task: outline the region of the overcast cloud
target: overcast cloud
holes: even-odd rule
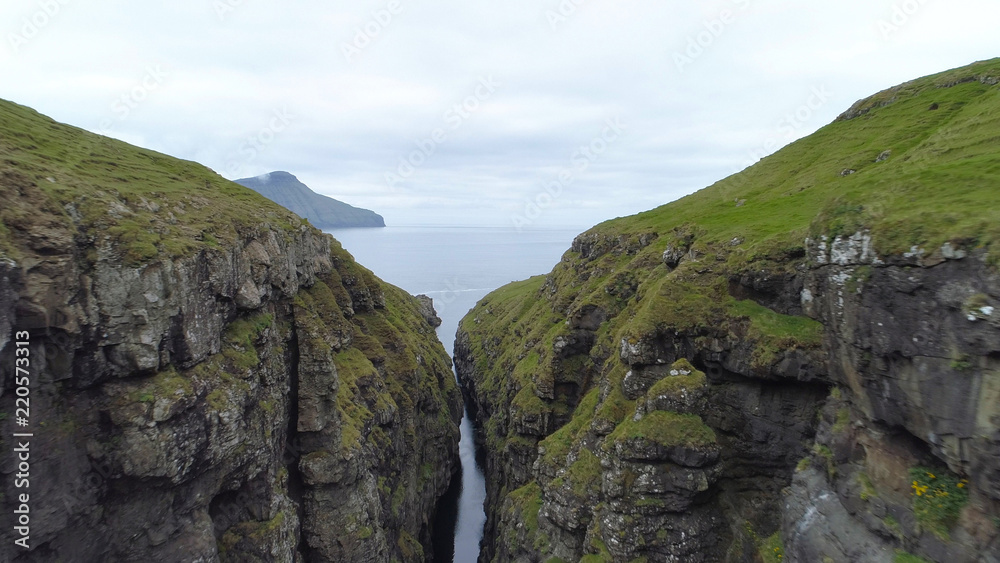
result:
[[[286,169],[319,192],[383,213],[389,224],[485,224],[540,227],[581,226],[648,209],[704,187],[829,122],[860,97],[913,78],[1000,55],[996,31],[1000,8],[996,0],[843,0],[836,2],[733,0],[690,2],[639,0],[444,0],[278,1],[270,0],[175,0],[164,4],[116,0],[5,0],[0,12],[0,97],[32,107],[56,119],[206,165],[230,179]]]

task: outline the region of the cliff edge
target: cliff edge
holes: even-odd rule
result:
[[[0,542],[11,561],[316,561],[357,562],[430,560],[430,519],[455,470],[461,402],[448,357],[423,313],[427,305],[374,277],[328,236],[266,199],[199,166],[62,125],[17,104],[0,102],[0,377],[3,391],[0,401],[0,489],[6,502],[30,492],[30,549],[14,546],[20,535],[9,509],[0,514]],[[30,483],[20,484],[11,435],[30,431]],[[17,410],[26,394],[30,399],[30,416]]]
[[[579,236],[551,274],[512,284],[487,296],[463,319],[457,337],[455,363],[486,454],[488,524],[481,561],[611,561],[990,562],[1000,560],[1000,161],[995,132],[1000,128],[1000,60],[991,60],[907,83],[858,102],[833,123],[741,172],[690,196],[645,213],[604,223]]]

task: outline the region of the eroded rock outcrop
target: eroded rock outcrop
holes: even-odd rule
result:
[[[6,205],[0,213],[0,370],[3,385],[0,471],[4,499],[30,491],[30,549],[13,548],[16,535],[10,510],[0,516],[4,561],[428,561],[431,523],[437,499],[444,493],[455,469],[461,401],[445,352],[427,319],[429,306],[375,278],[333,240],[286,211],[200,167],[62,126],[5,102],[3,128],[31,130],[32,148],[19,146],[16,136],[3,135],[0,194]],[[30,344],[30,490],[15,488],[11,437],[15,427],[15,332],[27,331]],[[81,165],[37,157],[55,149],[68,160],[82,150]],[[125,170],[134,175],[125,183],[105,170]]]
[[[998,115],[1000,62],[992,60],[911,82],[856,104],[843,118],[738,174],[662,208],[605,223],[581,235],[549,275],[509,285],[485,297],[462,322],[457,339],[455,364],[486,451],[488,523],[481,562],[707,561],[890,562],[897,561],[1000,562],[1000,424],[997,376],[1000,351],[997,178],[987,169],[1000,163],[995,144],[977,132],[983,115]]]
[[[980,252],[966,256],[952,253],[950,244],[925,259],[915,253],[883,260],[867,252],[851,252],[832,258],[815,242],[811,246],[814,261],[806,282],[807,313],[824,321],[831,358],[830,377],[838,386],[824,407],[814,453],[795,476],[786,499],[783,530],[790,556],[803,561],[821,557],[857,561],[893,561],[897,549],[925,554],[930,559],[944,561],[988,561],[999,557],[995,522],[990,521],[1000,499],[1000,363],[1000,319],[995,312],[1000,289],[1000,274],[986,265]],[[921,515],[914,507],[914,493],[927,484],[933,497],[932,513]],[[970,497],[952,515],[939,500],[958,495]],[[861,236],[856,236],[850,248],[863,247]],[[842,543],[844,537],[857,537],[858,542]]]

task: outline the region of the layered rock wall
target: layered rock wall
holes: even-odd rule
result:
[[[951,248],[879,258],[866,232],[806,241],[804,252],[783,268],[774,264],[730,277],[725,292],[748,310],[754,302],[769,323],[788,322],[797,335],[815,331],[809,339],[769,341],[742,317],[730,318],[678,330],[624,330],[616,340],[601,333],[619,322],[611,304],[600,310],[565,297],[567,269],[579,279],[601,275],[600,255],[628,256],[642,250],[613,244],[597,252],[577,253],[581,240],[547,281],[525,282],[530,298],[542,303],[554,332],[567,333],[547,340],[527,333],[526,304],[508,308],[502,294],[485,300],[467,317],[457,339],[456,364],[487,451],[489,538],[480,561],[634,561],[751,561],[766,544],[791,561],[892,561],[901,553],[916,553],[933,560],[992,561],[998,558],[1000,427],[996,378],[1000,346],[1000,277],[981,252],[956,252]],[[954,520],[939,527],[914,498],[913,472],[923,470],[967,495]],[[668,250],[664,258],[679,284],[686,268],[711,268],[689,252],[676,257]],[[545,397],[546,381],[571,381],[584,381],[575,397]],[[589,339],[580,334],[580,318],[596,318]],[[546,407],[523,399],[527,387]],[[507,351],[520,343],[524,351],[512,358]],[[500,336],[492,322],[514,334]],[[540,348],[541,363],[529,354]]]
[[[234,244],[223,243],[182,258],[161,258],[136,266],[124,263],[114,243],[67,221],[54,210],[48,222],[43,209],[32,232],[15,233],[19,256],[0,262],[0,371],[3,381],[1,450],[9,453],[14,425],[14,330],[31,333],[31,550],[13,550],[13,522],[8,510],[1,517],[0,539],[12,561],[424,561],[430,557],[430,523],[437,498],[446,490],[456,461],[461,402],[444,349],[421,312],[424,305],[363,269],[329,237],[303,224],[293,230],[265,224],[241,230]],[[4,498],[15,498],[12,457],[0,458]],[[10,196],[20,201],[43,200],[45,196],[29,183]]]

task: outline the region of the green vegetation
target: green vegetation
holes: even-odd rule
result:
[[[560,395],[553,400],[540,398],[537,388],[544,386],[552,388],[557,375],[582,387],[586,382],[588,372],[593,369],[591,360],[576,358],[569,360],[558,359],[552,350],[556,339],[568,333],[564,318],[554,315],[549,307],[539,306],[536,297],[544,280],[542,276],[520,282],[516,282],[498,290],[482,301],[462,322],[461,326],[475,336],[472,343],[478,367],[487,377],[477,384],[477,389],[490,394],[502,395],[504,403],[512,405],[519,414],[541,417],[552,415],[568,422],[571,418],[573,404],[583,398]],[[525,448],[525,438],[517,435],[505,419],[488,424],[485,429],[488,447],[496,451],[505,451],[511,447]],[[506,346],[501,344],[501,339],[521,338],[534,342],[533,346]],[[505,327],[498,335],[476,333],[476,326]],[[552,443],[552,455],[565,455],[569,450]],[[574,427],[578,429],[584,424],[582,420]]]
[[[554,465],[563,462],[570,451],[573,443],[583,430],[587,430],[587,425],[593,414],[599,399],[599,390],[595,388],[586,395],[577,408],[573,419],[568,423],[542,441],[539,445],[545,449],[543,463]]]
[[[0,189],[5,204],[0,210],[0,254],[18,258],[26,241],[20,233],[34,232],[34,226],[42,224],[73,234],[80,232],[96,238],[99,247],[106,239],[127,265],[138,266],[158,257],[173,258],[186,256],[236,240],[237,232],[269,225],[290,235],[305,223],[295,215],[248,189],[228,181],[207,168],[58,123],[26,107],[0,100],[0,152],[4,155],[0,171],[6,178]]]
[[[921,526],[946,542],[950,537],[950,530],[958,520],[962,509],[968,501],[968,481],[951,473],[946,469],[934,469],[923,467],[915,467],[910,469],[912,496],[914,513]]]
[[[777,531],[776,533],[762,541],[759,546],[758,552],[764,563],[778,563],[784,560],[784,547],[780,535]]]
[[[835,477],[837,472],[833,452],[828,446],[816,443],[813,448],[813,453],[822,458],[825,462],[828,476],[831,480]]]
[[[886,515],[882,520],[883,523],[890,532],[898,539],[903,539],[904,535],[902,529],[902,527],[898,520],[891,515]]]
[[[894,560],[894,563],[932,563],[931,561],[903,551],[897,549]]]
[[[513,510],[519,513],[519,521],[524,523],[527,534],[530,539],[538,533],[538,514],[542,505],[542,491],[538,484],[533,482],[510,493],[507,497],[510,502]]]
[[[187,376],[179,372],[172,366],[166,370],[147,378],[136,384],[126,399],[133,403],[140,403],[149,404],[153,403],[159,398],[166,398],[175,400],[179,398],[192,396],[194,392],[193,384]]]
[[[439,378],[437,374],[451,373],[450,367],[430,329],[421,316],[414,300],[402,290],[378,281],[371,272],[356,264],[347,253],[335,243],[333,251],[337,271],[322,275],[315,285],[299,292],[294,301],[296,318],[299,328],[300,347],[311,350],[314,355],[331,354],[337,370],[339,384],[336,401],[341,417],[341,446],[344,450],[359,449],[367,439],[384,441],[388,439],[380,429],[371,427],[376,413],[391,410],[413,411],[419,397],[424,397],[441,406],[447,405],[446,395],[458,392],[454,378]],[[373,295],[381,296],[385,306],[372,310],[358,311],[348,320],[342,311],[352,303],[341,280],[349,277],[358,281]],[[406,434],[415,443],[417,438],[412,419],[408,419]],[[448,409],[444,407],[440,423],[451,426]],[[337,341],[349,340],[352,346],[344,347]],[[383,370],[392,377],[382,376]]]
[[[836,413],[836,418],[832,428],[832,432],[839,434],[847,430],[850,425],[851,420],[850,417],[850,409],[845,406],[838,409]]]
[[[871,480],[867,474],[863,472],[858,472],[857,476],[857,480],[861,488],[860,498],[864,501],[867,501],[873,498],[877,498],[877,492]]]
[[[115,403],[112,416],[131,421],[188,414],[213,417],[223,410],[254,425],[260,422],[254,412],[273,415],[284,409],[282,379],[292,355],[283,348],[293,330],[303,363],[312,362],[321,381],[314,381],[321,408],[340,410],[327,429],[341,428],[341,446],[356,453],[362,449],[382,467],[394,464],[405,472],[378,486],[394,515],[354,530],[360,540],[380,533],[378,527],[412,511],[412,493],[434,477],[435,452],[425,447],[424,440],[457,437],[458,391],[446,353],[420,312],[419,303],[402,290],[381,282],[331,239],[330,261],[335,269],[318,275],[316,283],[292,297],[292,311],[283,304],[263,303],[264,312],[228,318],[219,352],[184,371],[172,368],[151,375],[139,374],[106,385]],[[0,258],[19,259],[40,254],[67,255],[85,276],[99,259],[137,269],[173,259],[199,257],[211,265],[238,246],[264,244],[264,252],[273,254],[270,240],[282,245],[304,236],[323,236],[303,220],[251,190],[228,181],[207,168],[57,123],[25,107],[0,100],[0,243]],[[232,561],[243,555],[235,545],[249,536],[279,532],[284,516],[280,514],[270,521],[241,523],[226,532],[218,544]],[[419,542],[404,533],[398,538],[400,551],[410,560],[424,559]],[[325,450],[302,453],[312,459],[345,453]],[[232,454],[241,459],[253,448],[237,443]],[[122,439],[119,433],[103,441],[113,448]],[[65,421],[58,430],[72,435],[76,429]],[[264,439],[271,440],[274,428],[265,424]]]
[[[644,439],[665,447],[680,446],[697,448],[710,446],[716,444],[716,437],[714,431],[703,423],[700,416],[689,414],[680,414],[664,411],[654,411],[646,415],[637,421],[629,418],[622,422],[608,438],[608,443],[633,439]]]
[[[397,545],[407,561],[419,561],[424,559],[424,553],[423,548],[419,541],[403,529],[397,541]]]
[[[255,346],[256,340],[262,335],[264,331],[272,325],[274,318],[272,314],[259,314],[247,319],[239,319],[231,323],[226,329],[223,341],[228,345],[223,348],[223,356],[230,361],[233,368],[241,373],[256,367],[260,362]]]
[[[607,377],[612,387],[611,391],[595,412],[594,419],[600,421],[604,421],[608,423],[612,426],[616,426],[618,422],[635,412],[635,402],[626,398],[621,388],[621,384],[624,374],[620,370],[609,373]]]
[[[948,240],[969,239],[974,246],[989,247],[1000,234],[1000,217],[994,189],[1000,174],[1000,158],[995,149],[995,132],[1000,124],[996,87],[976,80],[961,82],[963,78],[1000,74],[1000,58],[908,82],[890,95],[895,101],[883,107],[876,107],[877,94],[870,101],[871,112],[850,120],[839,120],[794,143],[739,174],[726,178],[709,188],[661,208],[598,226],[600,231],[666,233],[683,224],[704,234],[699,238],[704,246],[744,238],[743,253],[769,254],[801,244],[806,235],[851,234],[861,227],[870,228],[881,253],[906,251],[914,245],[932,250]],[[893,151],[890,160],[876,163],[874,158],[890,147]],[[844,178],[838,174],[847,167],[858,172]],[[734,199],[746,199],[744,207],[733,205]],[[931,104],[938,104],[938,111],[927,111]]]
[[[968,298],[963,305],[963,310],[968,314],[977,317],[982,316],[981,309],[989,305],[990,301],[988,296],[982,293],[977,293]]]
[[[968,355],[960,354],[954,357],[950,363],[951,368],[956,371],[966,371],[971,367],[971,363]]]
[[[861,266],[856,269],[851,277],[846,280],[845,285],[845,290],[849,293],[856,293],[860,291],[866,283],[870,280],[873,273],[871,266]]]
[[[997,86],[977,78],[1000,75],[1000,58],[911,82],[860,103],[865,111],[852,118],[838,120],[739,173],[684,198],[643,213],[601,223],[580,236],[550,274],[507,285],[485,297],[461,322],[477,372],[475,393],[496,410],[485,424],[487,448],[500,453],[528,439],[516,434],[513,422],[523,415],[545,416],[555,422],[552,434],[542,440],[542,463],[558,469],[582,449],[608,448],[615,441],[638,437],[665,444],[714,442],[714,433],[699,419],[655,411],[634,422],[636,403],[622,386],[631,367],[621,360],[644,354],[666,339],[692,344],[701,358],[725,345],[750,346],[750,360],[740,375],[772,379],[788,375],[781,367],[788,356],[821,354],[825,327],[810,318],[782,314],[769,308],[744,281],[797,275],[809,262],[808,242],[867,232],[876,253],[883,257],[917,248],[930,257],[946,242],[957,250],[988,254],[990,263],[1000,266],[1000,213],[995,185],[1000,184],[1000,160],[996,131],[1000,129],[1000,97]],[[571,332],[578,316],[597,310],[604,321],[593,329],[594,346],[568,359],[553,345]],[[702,384],[698,375],[664,377],[648,393],[679,393]],[[847,292],[864,292],[878,273],[877,266],[856,267],[845,282]],[[838,471],[830,448],[819,444],[798,469],[822,463],[831,479]],[[837,433],[850,431],[851,411],[838,409],[832,426]],[[578,390],[578,397],[549,396],[556,383]],[[980,297],[964,304],[969,315],[988,304]],[[876,157],[889,149],[892,157],[876,163]],[[843,390],[830,391],[838,401]]]
[[[591,534],[591,549],[597,553],[588,554],[581,558],[580,563],[610,563],[614,561],[614,559],[611,555],[609,550],[604,542],[595,534]]]
[[[581,449],[576,460],[568,469],[565,475],[556,479],[553,483],[554,486],[560,486],[564,483],[568,483],[574,494],[581,497],[595,494],[600,491],[602,470],[599,458],[589,450]]]
[[[677,371],[682,375],[671,375],[662,379],[652,386],[648,392],[648,396],[653,397],[658,397],[662,396],[673,397],[705,387],[707,384],[707,379],[704,373],[695,369],[686,359],[680,359],[671,366],[671,371]]]
[[[746,336],[757,343],[754,353],[754,367],[766,368],[777,360],[781,351],[796,347],[805,348],[818,348],[822,342],[822,324],[809,318],[779,314],[750,300],[733,302],[730,310],[734,317],[745,317],[751,321],[750,331]]]
[[[238,561],[231,556],[227,557],[227,553],[231,551],[245,538],[253,539],[255,543],[259,543],[263,540],[278,539],[273,536],[279,532],[285,520],[285,513],[279,511],[272,520],[242,522],[235,524],[226,531],[218,543],[220,559],[224,561]]]

